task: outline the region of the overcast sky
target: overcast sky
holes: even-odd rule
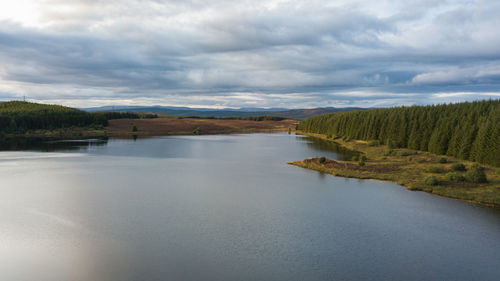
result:
[[[207,107],[279,107],[356,106],[369,107],[452,102],[500,97],[500,0],[468,1],[411,0],[391,1],[354,0],[336,1],[301,0],[247,1],[229,0],[0,0],[0,100],[21,99],[25,94],[28,100],[82,107],[103,105],[152,104]]]

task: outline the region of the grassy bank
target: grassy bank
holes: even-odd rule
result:
[[[244,133],[269,132],[287,131],[295,126],[298,121],[292,120],[270,121],[260,121],[233,119],[212,119],[190,118],[152,118],[126,119],[114,119],[108,121],[108,126],[104,127],[101,125],[91,125],[83,127],[75,127],[48,129],[38,129],[26,130],[22,132],[12,132],[8,133],[0,132],[0,143],[7,143],[17,139],[57,140],[64,139],[105,138],[110,137],[127,138],[135,136],[149,137],[153,136],[186,135],[221,134]]]
[[[289,162],[290,164],[331,174],[337,176],[354,178],[383,180],[395,182],[406,187],[411,190],[423,191],[438,195],[459,199],[495,207],[500,207],[500,173],[499,168],[483,165],[482,166],[488,182],[484,183],[476,183],[469,180],[471,173],[470,171],[475,162],[462,161],[452,157],[432,154],[431,153],[402,148],[396,149],[391,149],[387,146],[376,143],[356,140],[346,141],[329,139],[323,135],[306,133],[309,135],[333,141],[348,149],[360,152],[361,156],[350,161],[336,161],[327,159],[315,158]]]
[[[128,136],[126,135],[149,136],[180,135],[223,134],[238,133],[271,132],[286,131],[295,127],[298,121],[292,120],[270,121],[241,120],[239,119],[213,119],[191,118],[158,118],[156,119],[124,119],[110,120],[106,131],[109,136]]]
[[[99,112],[87,112],[74,108],[57,105],[43,104],[20,101],[12,101],[8,102],[0,102],[0,144],[11,142],[16,139],[45,140],[90,138],[117,137],[147,136],[217,134],[264,132],[287,131],[295,127],[298,121],[286,119],[282,117],[270,116],[257,116],[222,118],[183,117],[145,113],[105,111]]]
[[[91,126],[87,127],[77,127],[57,129],[39,129],[29,130],[22,133],[0,133],[0,142],[11,139],[19,139],[21,138],[34,139],[52,140],[65,139],[98,138],[107,137],[108,135],[106,129],[103,127],[94,127]]]

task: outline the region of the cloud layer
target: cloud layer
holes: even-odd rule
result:
[[[362,1],[286,1],[132,0],[111,1],[97,0],[18,0],[0,3],[0,100],[14,99],[25,95],[32,100],[62,103],[75,106],[87,106],[109,104],[147,104],[242,107],[384,106],[458,101],[500,97],[500,16],[500,1]]]

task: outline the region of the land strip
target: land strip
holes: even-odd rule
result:
[[[294,128],[298,121],[294,120],[270,121],[231,120],[221,119],[177,118],[156,118],[154,119],[122,119],[110,120],[106,131],[109,136],[125,136],[129,135],[150,136],[175,135],[206,134],[246,133],[261,132],[267,132],[286,131]]]
[[[465,180],[466,172],[452,169],[459,164],[464,164],[466,169],[470,169],[474,162],[460,160],[452,157],[436,155],[426,152],[407,149],[389,149],[386,145],[370,144],[365,141],[354,140],[346,141],[339,139],[334,140],[323,135],[297,132],[335,142],[346,148],[360,153],[359,157],[350,161],[344,161],[316,158],[311,158],[300,161],[293,161],[288,163],[301,167],[315,170],[337,176],[353,178],[382,180],[395,182],[406,187],[411,190],[423,191],[442,196],[464,200],[489,206],[500,208],[500,168],[482,165],[488,181],[487,183],[476,183]],[[433,182],[429,181],[430,177],[437,180]],[[363,161],[359,160],[365,157],[367,158]]]

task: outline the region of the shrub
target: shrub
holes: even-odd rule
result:
[[[326,162],[326,158],[323,156],[319,158],[319,163],[325,163]]]
[[[368,158],[364,155],[362,155],[358,158],[362,161],[366,161],[367,159]]]
[[[350,159],[353,161],[358,161],[359,160],[359,156],[357,155],[354,156]]]
[[[457,171],[466,171],[466,168],[464,164],[460,163],[456,163],[457,164],[453,164],[451,167],[452,170]]]
[[[465,181],[465,177],[462,175],[456,172],[451,172],[447,174],[446,173],[446,178],[451,181]]]
[[[419,163],[424,163],[426,160],[424,158],[420,158],[416,161]]]
[[[137,132],[138,130],[136,126],[134,124],[132,127],[132,132]]]
[[[358,164],[360,165],[358,166],[365,166],[365,161],[364,160],[360,160]]]
[[[444,173],[445,171],[444,167],[438,166],[432,166],[428,167],[428,172],[433,173]]]
[[[410,153],[406,151],[402,151],[401,153],[400,151],[400,156],[407,156],[412,155]]]
[[[197,128],[193,130],[193,134],[196,135],[200,135],[200,127],[197,127]]]
[[[441,164],[447,163],[447,158],[442,157],[442,159],[441,157],[438,161],[438,163],[443,163]]]
[[[376,140],[371,140],[369,141],[368,142],[368,146],[376,146],[380,145],[380,141]]]
[[[487,182],[486,173],[485,175],[484,168],[477,164],[473,164],[470,168],[465,175],[466,180],[470,182],[477,183],[483,183]]]
[[[388,156],[393,154],[393,150],[391,149],[387,149],[385,153],[384,152],[384,156]]]
[[[439,183],[438,179],[434,176],[430,176],[425,179],[425,184],[434,186],[439,185]]]

